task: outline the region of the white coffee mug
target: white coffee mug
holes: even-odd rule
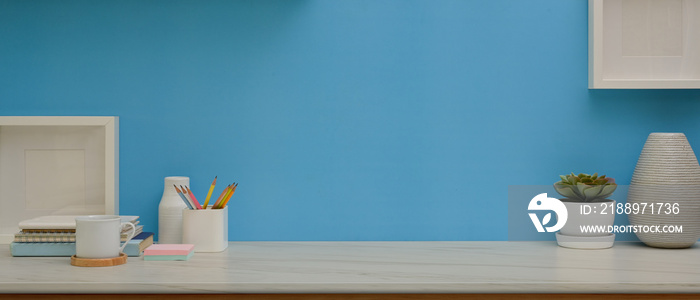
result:
[[[87,258],[94,259],[118,257],[128,243],[133,237],[136,231],[134,224],[129,222],[121,223],[121,217],[113,215],[94,215],[90,216],[82,216],[76,217],[76,256],[79,258]],[[124,244],[120,246],[121,233],[125,226],[130,227],[129,234]]]

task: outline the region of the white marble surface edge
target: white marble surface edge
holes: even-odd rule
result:
[[[73,267],[67,257],[10,257],[9,248],[0,249],[0,293],[700,293],[700,251],[696,248],[671,250],[646,247],[642,243],[618,242],[613,248],[600,250],[581,250],[558,247],[555,242],[231,242],[228,249],[220,253],[197,253],[188,261],[161,262],[157,261],[144,261],[142,257],[130,257],[126,265],[112,267],[90,268]]]

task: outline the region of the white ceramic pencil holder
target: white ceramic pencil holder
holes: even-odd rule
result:
[[[195,245],[194,252],[220,252],[224,250],[228,247],[228,206],[221,209],[183,209],[183,234],[182,239],[184,244],[191,244]]]

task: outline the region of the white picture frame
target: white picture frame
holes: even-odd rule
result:
[[[589,89],[700,89],[700,0],[589,0]]]
[[[9,244],[19,230],[18,223],[23,220],[45,215],[54,215],[119,214],[119,119],[115,116],[0,116],[0,192],[0,244]]]

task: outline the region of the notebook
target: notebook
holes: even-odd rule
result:
[[[17,226],[22,230],[34,230],[38,229],[47,230],[65,230],[70,229],[75,230],[76,226],[75,218],[79,215],[51,215],[47,216],[43,216],[22,221]],[[129,222],[134,223],[140,216],[120,216],[122,222]]]
[[[54,232],[40,231],[32,231],[28,232],[24,229],[23,231],[16,233],[14,237],[14,242],[75,242],[76,235],[75,231]],[[125,241],[128,237],[132,230],[128,229],[121,233],[121,241]],[[143,232],[143,225],[135,226],[135,236]]]
[[[10,245],[11,255],[17,257],[30,257],[41,256],[64,257],[69,257],[76,254],[75,242],[67,242],[51,243],[47,242],[33,243],[28,243],[12,242]],[[128,243],[123,252],[129,256],[141,256],[144,250],[153,244],[153,237],[154,233],[150,232],[143,232],[128,242]]]

